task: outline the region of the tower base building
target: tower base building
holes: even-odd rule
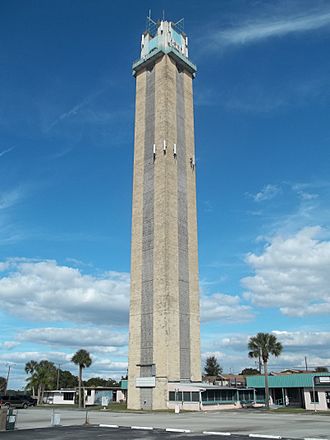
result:
[[[188,40],[180,26],[181,21],[175,24],[167,21],[153,22],[149,17],[147,31],[142,35],[140,59],[132,65],[136,83],[133,196],[132,217],[130,321],[129,330],[128,409],[164,409],[168,407],[170,397],[182,386],[186,386],[201,381],[200,348],[200,326],[196,200],[193,99],[192,82],[197,69],[188,58]]]

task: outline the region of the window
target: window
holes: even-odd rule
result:
[[[170,391],[169,394],[169,401],[188,402],[199,402],[199,392],[195,392],[185,391],[184,392],[180,391]]]
[[[199,402],[199,392],[192,392],[192,399],[190,399],[194,402]]]
[[[175,401],[175,392],[174,391],[170,391],[169,394],[169,401]]]
[[[239,390],[239,399],[242,401],[253,401],[254,397],[253,391],[251,390]]]
[[[64,392],[63,399],[64,400],[73,400],[74,398],[74,393],[72,392],[66,392],[65,394]]]
[[[191,401],[191,393],[189,392],[183,392],[183,400],[187,402],[190,401]]]
[[[89,388],[87,391],[87,396],[91,396],[91,391]]]
[[[310,397],[311,403],[319,403],[319,396],[317,391],[313,392],[315,391],[310,391]],[[315,401],[314,398],[314,394],[315,396]]]
[[[265,390],[263,389],[256,389],[256,400],[258,403],[262,403],[265,402]]]

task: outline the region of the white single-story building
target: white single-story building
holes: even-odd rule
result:
[[[126,396],[125,392],[118,387],[84,387],[83,390],[85,398],[85,406],[98,405],[102,405],[106,406],[114,402],[122,402],[126,400]],[[73,404],[77,403],[78,399],[78,389],[77,388],[73,389],[66,389],[46,391],[44,394],[44,403],[51,404]]]
[[[55,390],[45,391],[43,399],[43,403],[52,404],[56,404],[71,405],[75,403],[76,394],[76,390],[75,388],[73,389],[67,389]]]

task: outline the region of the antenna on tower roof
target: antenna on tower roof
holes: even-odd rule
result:
[[[156,34],[157,30],[157,24],[151,17],[151,9],[149,9],[149,10],[146,22],[146,32],[147,32],[153,36]]]
[[[184,18],[181,19],[175,23],[174,22],[172,26],[176,28],[179,33],[183,33],[184,31]]]

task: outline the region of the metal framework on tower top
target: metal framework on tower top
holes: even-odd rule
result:
[[[146,32],[150,34],[151,36],[155,36],[157,32],[157,29],[160,23],[160,20],[156,21],[154,21],[151,17],[151,10],[149,10],[149,14],[146,19]],[[184,18],[181,18],[180,20],[175,23],[172,22],[172,26],[178,33],[183,34],[184,34]],[[163,13],[163,19],[162,19],[164,22],[164,10]]]

